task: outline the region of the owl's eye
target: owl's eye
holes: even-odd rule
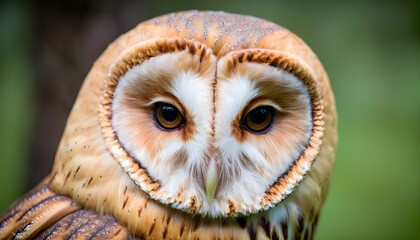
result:
[[[164,130],[174,130],[179,128],[183,126],[185,122],[185,120],[183,116],[179,110],[174,105],[167,103],[160,102],[156,104],[154,112],[154,119],[158,126]]]
[[[261,106],[252,110],[242,119],[241,124],[246,129],[251,132],[257,134],[261,134],[266,133],[269,129],[271,127],[274,114],[274,110],[273,107],[269,106]]]

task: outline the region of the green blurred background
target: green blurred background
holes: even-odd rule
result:
[[[420,158],[417,152],[420,140],[420,8],[411,1],[311,1],[208,1],[204,2],[188,1],[71,1],[9,1],[0,2],[0,214],[19,196],[40,181],[51,169],[56,147],[63,131],[65,122],[80,86],[92,63],[113,39],[135,26],[139,22],[165,13],[187,9],[220,10],[257,16],[284,26],[303,38],[319,57],[329,74],[336,97],[339,120],[340,141],[333,181],[321,218],[317,235],[318,239],[420,239]]]

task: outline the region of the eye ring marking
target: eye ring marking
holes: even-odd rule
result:
[[[248,131],[254,134],[265,134],[271,129],[274,116],[274,109],[272,106],[268,106],[264,105],[266,106],[259,106],[253,109],[247,113],[246,114],[242,119],[240,125]]]
[[[155,124],[161,129],[167,131],[171,131],[179,129],[185,126],[185,119],[183,115],[179,109],[175,106],[171,104],[163,102],[157,102],[155,105],[154,112],[153,116]]]

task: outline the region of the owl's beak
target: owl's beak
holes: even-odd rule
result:
[[[215,161],[211,161],[211,162],[208,168],[207,175],[205,180],[205,184],[206,188],[207,198],[210,204],[214,200],[214,196],[216,191],[217,181],[217,171]]]

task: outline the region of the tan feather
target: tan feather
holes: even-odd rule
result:
[[[41,185],[17,202],[0,220],[0,238],[36,237],[43,238],[50,236],[60,238],[70,233],[80,237],[107,238],[112,236],[124,238],[167,239],[312,239],[322,205],[326,196],[333,166],[337,141],[336,114],[334,98],[327,75],[317,57],[302,40],[289,31],[270,22],[253,17],[217,12],[190,11],[166,15],[144,22],[120,37],[108,47],[95,63],[86,78],[69,118],[57,152],[52,173]],[[162,180],[156,177],[158,170],[147,169],[142,162],[134,157],[119,140],[112,119],[115,90],[123,75],[152,58],[170,53],[179,54],[183,59],[192,58],[191,62],[180,60],[179,66],[203,77],[210,89],[217,89],[218,79],[223,72],[245,71],[244,63],[254,63],[284,71],[291,74],[301,81],[307,89],[311,100],[310,113],[312,117],[310,136],[306,148],[287,170],[266,187],[264,195],[255,198],[261,200],[248,205],[239,200],[227,200],[224,212],[216,218],[203,214],[207,203],[199,197],[186,194],[190,189],[180,183],[179,189],[185,189],[174,195],[168,194]],[[132,91],[127,105],[133,108],[147,105],[131,100],[140,98],[147,102],[154,97],[155,91],[160,96],[167,94],[171,83],[164,80],[155,82],[150,89],[142,88],[140,92]],[[139,127],[139,136],[159,142],[166,141],[166,135],[159,135],[152,131],[153,123],[137,126],[134,121],[130,128]],[[213,159],[207,156],[217,152],[212,145],[204,160],[202,167],[196,174],[198,185],[205,184],[205,169]],[[188,157],[188,152],[183,150],[170,158],[174,169],[179,168]],[[189,141],[197,131],[196,126],[192,125],[172,135],[181,134],[182,141]],[[209,96],[211,114],[217,111],[216,104],[220,97],[214,91]],[[149,155],[158,157],[161,149],[158,145],[147,150]],[[210,138],[215,134],[214,118],[209,120]],[[278,100],[279,105],[294,107],[291,101]],[[174,104],[182,109],[187,108],[174,97]],[[266,96],[277,96],[266,88]],[[154,111],[150,108],[144,108],[145,113]],[[146,141],[140,145],[154,146]],[[227,59],[226,64],[220,67],[219,64]],[[196,117],[186,114],[188,120]],[[227,184],[219,180],[217,184]]]

